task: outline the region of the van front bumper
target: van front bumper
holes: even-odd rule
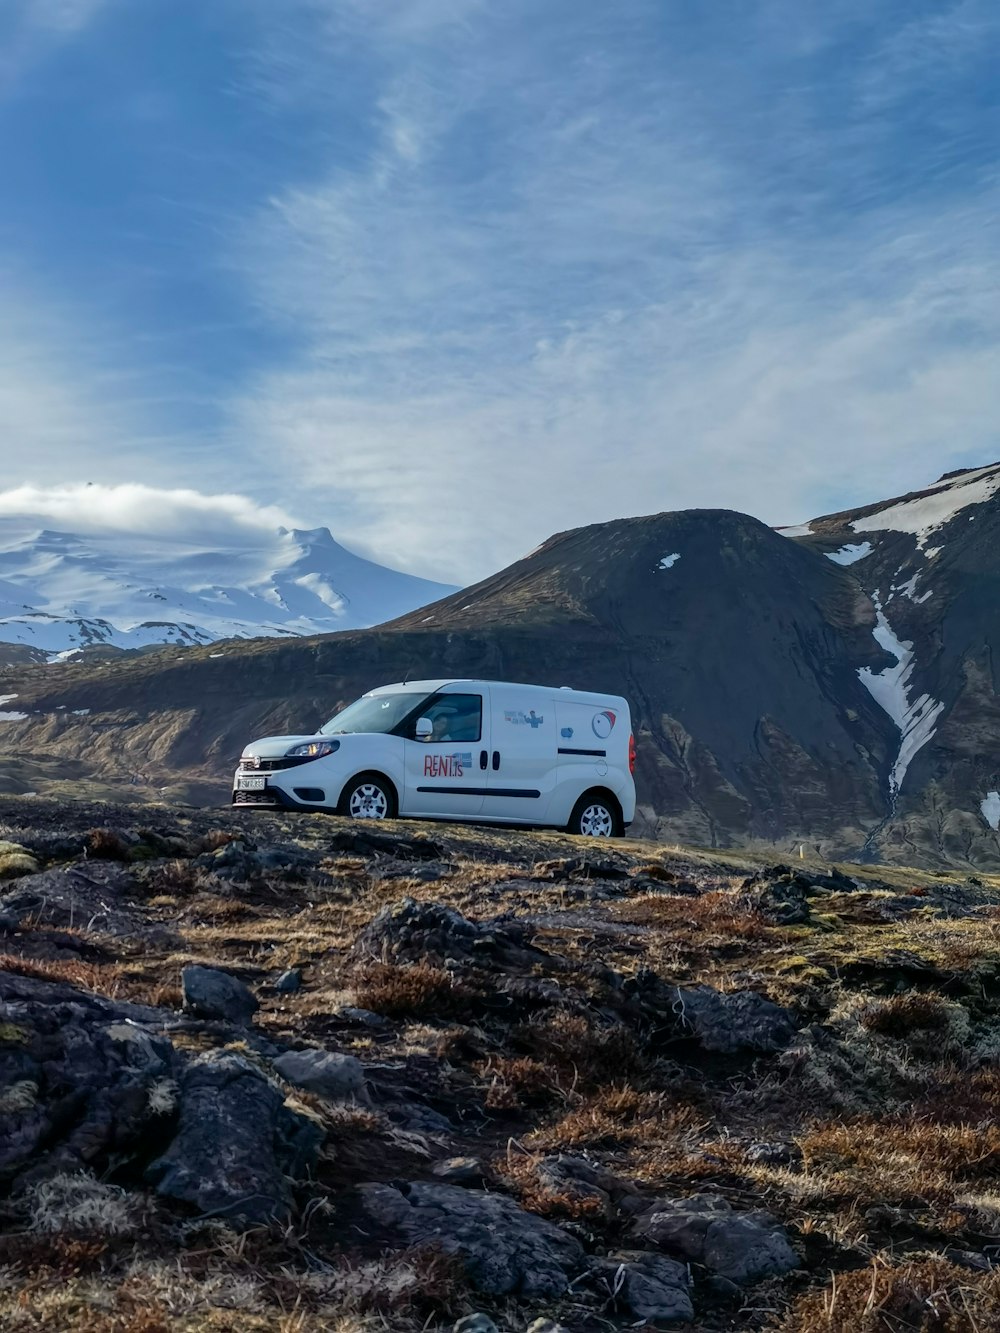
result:
[[[233,787],[231,806],[243,809],[317,811],[332,813],[336,811],[335,794],[328,789],[307,784],[304,778],[295,785],[299,790],[288,791],[279,786],[270,784],[260,790],[248,791]]]

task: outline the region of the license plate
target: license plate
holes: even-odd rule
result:
[[[239,776],[236,780],[236,785],[238,790],[250,790],[257,791],[266,789],[266,778],[263,776]]]

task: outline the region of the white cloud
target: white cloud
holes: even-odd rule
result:
[[[531,40],[495,10],[436,33],[427,50],[401,55],[381,31],[368,34],[382,64],[371,107],[378,137],[365,164],[279,195],[243,238],[244,275],[260,306],[309,344],[296,367],[261,376],[233,405],[236,433],[258,455],[292,459],[281,492],[324,502],[342,539],[427,575],[459,581],[491,572],[555,530],[627,514],[691,506],[734,507],[783,524],[924,484],[952,465],[990,460],[997,451],[1000,249],[988,224],[1000,199],[995,182],[927,204],[911,200],[860,156],[853,111],[818,131],[798,105],[799,87],[769,111],[775,120],[721,131],[690,70],[668,65],[654,90],[597,27],[588,44],[540,19]],[[821,176],[830,204],[806,215],[802,185],[762,156],[783,132],[791,164],[850,157],[852,197],[840,200]],[[797,26],[793,58],[822,49],[821,33]],[[454,157],[479,151],[483,168],[455,173]],[[868,90],[860,74],[854,94],[862,107]]]
[[[276,528],[298,526],[281,507],[261,505],[239,494],[206,495],[191,489],[160,489],[141,484],[108,485],[77,483],[50,487],[26,485],[0,492],[0,520],[19,519],[24,524],[45,526],[84,535],[127,536],[141,545],[148,541],[165,541],[203,546],[259,546],[265,538],[273,542]]]

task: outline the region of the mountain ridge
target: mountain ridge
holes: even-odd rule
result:
[[[209,644],[223,639],[312,634],[375,624],[451,589],[441,585],[388,569],[344,549],[326,527],[308,530],[278,528],[269,545],[215,546],[179,539],[154,541],[107,533],[94,537],[43,527],[33,529],[0,518],[0,645],[8,644],[7,658],[28,656],[40,661],[85,649],[109,651],[147,648],[161,644]]]
[[[122,785],[127,770],[147,772],[157,787],[186,782],[193,798],[226,800],[230,765],[252,735],[308,731],[365,689],[394,679],[449,676],[521,680],[622,693],[631,700],[639,743],[637,832],[707,846],[769,846],[793,853],[802,842],[824,855],[972,866],[1000,865],[1000,775],[990,754],[1000,735],[1000,706],[991,645],[1000,645],[1000,466],[990,465],[902,496],[779,531],[734,510],[692,510],[617,520],[555,534],[529,555],[489,578],[374,628],[298,640],[267,640],[155,653],[128,663],[9,671],[0,691],[19,696],[8,707],[27,716],[4,724],[4,736],[20,756],[61,756],[102,781]]]

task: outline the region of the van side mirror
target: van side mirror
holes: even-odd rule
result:
[[[433,735],[433,725],[431,720],[425,717],[417,718],[415,726],[415,739],[418,741],[427,742],[431,740]]]

